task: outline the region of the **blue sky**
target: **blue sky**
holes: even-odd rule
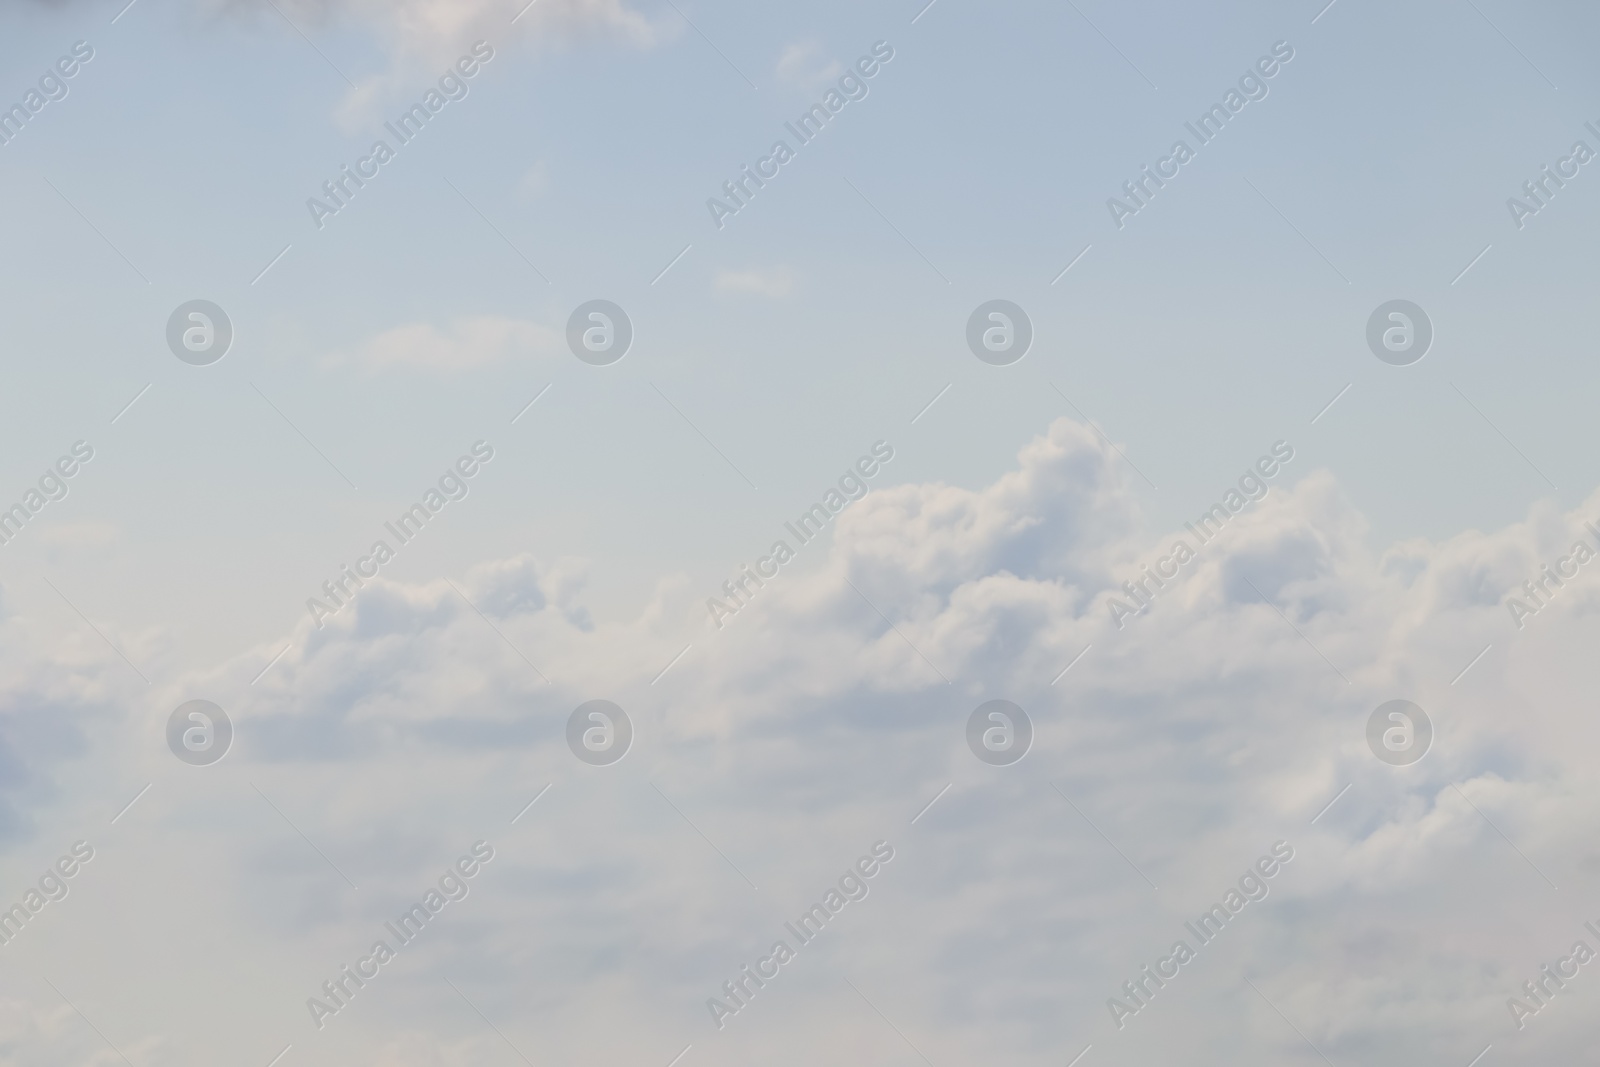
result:
[[[1070,8],[985,12],[946,3],[917,19],[893,8],[819,8],[786,17],[707,9],[694,19],[731,65],[668,7],[637,12],[639,35],[505,26],[495,62],[336,219],[314,229],[304,201],[429,86],[455,53],[441,43],[415,44],[347,12],[294,9],[327,61],[271,10],[132,9],[114,25],[95,7],[20,10],[6,60],[18,90],[75,39],[91,41],[97,58],[6,153],[8,197],[33,208],[12,221],[13,343],[34,354],[8,416],[14,482],[49,455],[54,427],[84,437],[150,382],[149,412],[104,430],[106,484],[147,573],[121,609],[162,599],[208,617],[231,603],[235,622],[192,634],[203,658],[282,631],[297,600],[270,591],[317,574],[341,538],[357,540],[447,453],[497,431],[533,491],[481,493],[454,559],[529,543],[546,555],[589,554],[609,604],[632,608],[664,564],[710,576],[803,499],[819,471],[879,436],[908,441],[897,476],[980,485],[1053,416],[1072,414],[1049,382],[1107,431],[1156,486],[1149,505],[1170,526],[1196,509],[1223,470],[1277,437],[1299,438],[1318,462],[1336,463],[1377,529],[1392,539],[1506,522],[1551,487],[1499,437],[1504,432],[1573,502],[1594,473],[1551,433],[1578,414],[1577,366],[1556,356],[1583,336],[1570,316],[1586,201],[1581,182],[1518,233],[1503,201],[1582,133],[1584,64],[1527,12],[1524,49],[1565,91],[1552,90],[1470,5],[1441,5],[1365,19],[1335,7],[1316,22],[1258,4],[1199,14],[1084,9],[1127,61]],[[601,374],[527,345],[471,372],[367,373],[328,360],[396,327],[496,316],[560,328],[570,307],[596,294],[620,301],[640,326],[630,358]],[[712,227],[703,202],[822,94],[816,72],[864,53],[879,39],[897,51],[859,101],[725,229]],[[1297,50],[1269,90],[1122,231],[1111,226],[1104,202],[1280,39]],[[240,326],[234,353],[202,374],[171,363],[153,326],[191,295],[220,301]],[[996,294],[1021,301],[1039,326],[1035,352],[1005,371],[972,364],[958,340],[964,309]],[[1420,301],[1438,322],[1438,344],[1424,363],[1400,371],[1371,362],[1359,342],[1367,311],[1396,294]],[[659,388],[762,489],[753,494],[656,393]],[[353,492],[263,403],[273,400],[360,487]],[[723,275],[772,276],[786,297],[718,287]],[[75,215],[51,182],[151,281],[149,285]],[[511,415],[549,382],[540,415],[507,427]],[[1322,427],[1307,423],[1347,383],[1353,389]],[[372,89],[363,111],[335,67]],[[942,406],[911,428],[908,420],[948,383]],[[1453,288],[1449,280],[1489,244],[1491,251]]]
[[[478,1008],[537,1061],[581,1054],[604,1063],[838,1056],[921,1063],[885,1017],[939,1064],[987,1056],[1031,1063],[1243,1055],[1247,1062],[1400,1062],[1420,1055],[1577,1056],[1588,1048],[1575,1002],[1510,1028],[1503,999],[1592,919],[1594,793],[1581,758],[1594,597],[1578,578],[1521,630],[1504,602],[1600,517],[1589,442],[1592,163],[1519,228],[1505,203],[1600,123],[1590,10],[1573,3],[1110,4],[818,3],[798,8],[688,0],[276,0],[16,3],[0,15],[0,105],[22,97],[79,40],[95,55],[0,153],[7,388],[0,397],[0,505],[10,505],[80,439],[95,456],[0,553],[0,901],[79,837],[106,844],[0,984],[0,1057],[71,1066],[119,1062],[79,1019],[105,1020],[137,1067],[230,1059],[406,1067],[520,1062]],[[307,1030],[304,998],[452,858],[482,836],[503,852],[471,896],[328,1031]],[[727,1033],[707,1028],[704,1000],[878,838],[903,854],[839,921],[851,933],[807,957]],[[1109,1027],[1104,1000],[1278,838],[1305,848],[1242,928],[1124,1032]],[[1113,627],[1108,601],[1278,440],[1296,451],[1271,489],[1127,630]],[[895,449],[867,494],[720,631],[704,604],[879,440]],[[479,440],[495,457],[333,624],[315,628],[305,604]],[[481,40],[495,55],[348,205],[319,228],[305,203]],[[705,203],[881,41],[893,60],[721,228]],[[1294,57],[1137,215],[1116,226],[1106,204],[1281,41]],[[1037,749],[1005,773],[975,761],[960,738],[972,707],[1001,696],[1033,709]],[[561,732],[573,706],[612,698],[635,718],[637,752],[604,773],[574,761]],[[1436,752],[1397,772],[1366,751],[1365,716],[1401,696],[1435,714]],[[164,747],[166,716],[195,697],[227,707],[238,748],[212,769],[183,766]],[[1035,331],[1025,359],[992,367],[966,349],[967,316],[992,298],[1023,306]],[[623,306],[635,331],[625,359],[592,367],[566,349],[567,316],[593,298]],[[1391,367],[1366,348],[1367,317],[1393,298],[1420,304],[1436,334],[1421,362]],[[194,367],[167,350],[167,317],[193,298],[221,305],[235,332],[224,359]]]

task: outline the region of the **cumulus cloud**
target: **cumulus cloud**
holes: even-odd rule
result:
[[[351,350],[331,353],[324,362],[331,367],[354,365],[373,374],[406,368],[448,373],[469,371],[516,356],[539,356],[557,352],[563,343],[558,331],[538,323],[497,316],[473,316],[457,319],[443,332],[430,323],[411,323],[385,330]]]
[[[986,486],[881,485],[844,512],[806,570],[780,572],[718,630],[693,586],[668,577],[630,617],[598,618],[586,608],[580,563],[492,559],[446,581],[374,582],[321,630],[304,621],[273,671],[247,685],[281,643],[184,681],[186,690],[225,693],[239,725],[238,751],[202,779],[141,738],[169,693],[113,707],[93,684],[21,669],[21,653],[0,651],[12,695],[0,707],[10,749],[55,777],[143,744],[156,783],[107,869],[160,845],[204,857],[202,898],[230,902],[217,935],[258,966],[239,1019],[260,1008],[313,1041],[302,1003],[475,836],[500,851],[471,894],[328,1025],[370,1052],[408,1027],[431,1035],[414,1054],[395,1047],[371,1062],[453,1064],[476,1052],[480,1021],[442,979],[448,976],[533,1059],[664,1063],[688,1042],[713,1061],[742,1062],[777,1040],[800,1055],[903,1055],[903,1045],[843,979],[939,1059],[1064,1063],[1091,1042],[1103,1063],[1195,1058],[1272,1065],[1310,1054],[1246,978],[1336,1062],[1405,1063],[1429,1049],[1468,1060],[1492,1040],[1544,1060],[1589,1049],[1581,1003],[1557,1000],[1519,1036],[1504,1006],[1521,982],[1582,938],[1583,890],[1600,866],[1600,805],[1590,764],[1600,728],[1587,710],[1600,593],[1575,580],[1519,631],[1502,600],[1600,516],[1600,493],[1568,515],[1543,505],[1509,528],[1381,547],[1327,472],[1298,470],[1229,524],[1140,616],[1116,627],[1107,600],[1178,534],[1148,528],[1116,454],[1089,428],[1062,419],[1020,451],[1015,468]],[[871,888],[719,1032],[705,1008],[874,839],[898,850]],[[1296,858],[1120,1031],[1105,1006],[1280,838]],[[962,739],[968,713],[993,696],[1018,701],[1036,723],[1034,750],[1009,769],[979,764]],[[566,716],[595,696],[618,701],[635,721],[635,750],[611,768],[581,766],[565,748]],[[1397,696],[1422,704],[1438,732],[1428,757],[1405,769],[1377,762],[1363,738],[1371,709]],[[139,886],[128,889],[146,921],[177,922],[181,906]],[[60,905],[61,921],[96,907],[88,893]],[[104,725],[92,735],[65,722],[95,714]],[[19,812],[8,851],[34,833]]]

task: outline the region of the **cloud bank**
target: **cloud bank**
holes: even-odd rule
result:
[[[1097,1063],[1219,1059],[1259,1065],[1322,1060],[1401,1064],[1424,1054],[1469,1060],[1487,1044],[1533,1059],[1590,1052],[1581,977],[1518,1030],[1505,1002],[1600,918],[1593,751],[1600,733],[1586,707],[1600,594],[1577,578],[1519,631],[1503,602],[1600,514],[1600,493],[1569,515],[1544,505],[1506,529],[1374,547],[1365,522],[1326,471],[1294,470],[1214,540],[1136,626],[1114,627],[1106,602],[1172,535],[1147,527],[1118,455],[1086,427],[1062,419],[1021,450],[1013,470],[981,489],[922,483],[877,487],[839,517],[821,563],[777,580],[720,632],[684,583],[668,576],[632,618],[596,618],[585,603],[581,564],[514,557],[414,585],[377,579],[325,629],[298,628],[284,657],[252,686],[275,646],[149,692],[101,645],[39,649],[16,618],[0,654],[0,824],[13,882],[90,827],[98,864],[7,953],[17,965],[0,983],[5,1048],[30,1064],[100,1063],[41,979],[70,984],[100,1029],[150,1043],[152,1062],[197,1063],[207,1054],[267,1060],[288,1042],[311,1063],[452,1064],[511,1054],[485,1017],[529,1058],[666,1063],[688,1044],[696,1061],[733,1064],[781,1043],[799,1058],[905,1059],[907,1039],[938,1061],[1065,1062],[1091,1043]],[[496,864],[324,1032],[312,1028],[303,1000],[470,840],[491,840]],[[872,885],[873,905],[848,910],[724,1031],[705,1007],[863,847],[889,838],[898,858]],[[1119,1019],[1106,1005],[1278,840],[1296,853],[1251,905],[1134,1016]],[[236,752],[202,773],[161,748],[165,712],[196,694],[220,701],[236,722]],[[1010,768],[975,761],[962,736],[971,709],[996,696],[1018,702],[1034,720],[1034,750]],[[610,768],[581,765],[565,747],[566,716],[581,702],[603,696],[629,711],[636,747]],[[1371,709],[1399,696],[1425,707],[1437,731],[1432,752],[1409,768],[1377,761],[1363,736]],[[158,944],[179,980],[166,999],[114,993]],[[180,863],[192,890],[175,896],[163,862]],[[151,792],[112,826],[109,816],[148,780]],[[213,1014],[190,1027],[187,994]]]

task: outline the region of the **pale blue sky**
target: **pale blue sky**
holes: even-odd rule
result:
[[[1592,9],[1570,2],[975,4],[969,0],[773,5],[671,0],[365,0],[12,3],[0,16],[0,106],[82,39],[96,55],[0,154],[0,300],[9,388],[0,391],[0,508],[81,438],[96,455],[0,555],[0,904],[79,836],[103,852],[0,977],[0,1058],[88,1067],[109,1053],[44,984],[52,980],[141,1067],[232,1062],[410,1067],[522,1063],[443,980],[458,981],[534,1061],[710,1065],[751,1061],[921,1063],[883,1022],[893,1018],[940,1067],[993,1060],[1088,1067],[1149,1062],[1368,1063],[1571,1057],[1588,1048],[1580,990],[1523,1034],[1506,1023],[1504,998],[1596,916],[1591,691],[1596,600],[1580,580],[1520,631],[1501,601],[1597,517],[1589,324],[1600,175],[1590,163],[1519,231],[1505,202],[1600,121]],[[303,998],[477,837],[503,850],[470,899],[327,1034],[307,1029]],[[707,1025],[704,1000],[877,838],[902,852],[832,940],[725,1035]],[[1103,1001],[1279,837],[1302,850],[1262,905],[1126,1033],[1109,1026]],[[1271,491],[1126,631],[1109,626],[1105,600],[1280,439],[1296,449]],[[720,632],[703,605],[879,439],[896,451],[859,502]],[[327,630],[309,630],[306,602],[479,439],[495,457]],[[823,133],[719,230],[705,203],[880,40],[895,54]],[[323,229],[305,204],[480,38],[494,59]],[[1280,41],[1295,52],[1256,100],[1120,230],[1105,204]],[[1426,762],[1397,770],[1372,758],[1361,731],[1378,703],[1404,697],[1429,708],[1438,736]],[[1011,698],[1035,716],[1036,748],[1015,768],[981,765],[961,740],[973,706]],[[638,748],[613,768],[580,765],[562,739],[571,708],[604,697],[629,709]],[[164,746],[167,715],[200,696],[235,716],[238,748],[211,769],[180,764]],[[624,360],[593,367],[566,350],[567,316],[593,298],[622,305],[636,334]],[[1396,368],[1366,348],[1368,315],[1397,297],[1423,306],[1436,334],[1424,360]],[[1026,358],[992,367],[966,349],[967,316],[992,298],[1021,304],[1035,328]],[[193,298],[225,308],[236,339],[220,363],[192,367],[166,348],[167,317]]]
[[[997,11],[942,0],[912,25],[903,5],[684,11],[760,89],[754,90],[668,7],[640,9],[660,30],[649,48],[600,36],[539,47],[509,34],[471,88],[323,231],[313,229],[303,201],[432,81],[421,59],[346,129],[334,117],[350,87],[269,8],[238,16],[138,4],[114,25],[98,5],[13,10],[3,59],[13,95],[77,38],[97,55],[0,160],[11,217],[4,282],[16,366],[5,418],[5,476],[20,491],[34,469],[79,436],[105,443],[99,465],[55,519],[113,522],[141,572],[131,584],[96,572],[98,553],[63,555],[59,564],[104,592],[106,612],[187,627],[200,660],[285,630],[303,593],[472,438],[505,442],[504,461],[417,576],[495,552],[589,556],[603,601],[629,611],[661,573],[683,568],[702,585],[748,553],[846,457],[880,436],[906,444],[892,477],[983,484],[1053,416],[1072,413],[1046,383],[1055,382],[1161,489],[1147,498],[1156,527],[1176,526],[1265,443],[1287,436],[1311,465],[1329,464],[1386,539],[1509,521],[1550,488],[1458,395],[1453,383],[1573,501],[1597,471],[1560,433],[1582,418],[1581,228],[1594,219],[1586,172],[1522,233],[1512,228],[1503,200],[1585,131],[1583,35],[1550,31],[1583,11],[1488,12],[1562,89],[1557,93],[1467,3],[1378,12],[1346,0],[1322,16],[1259,3],[1204,13],[1080,4],[1130,64],[1068,6],[1024,5]],[[327,368],[324,358],[401,325],[494,315],[561,327],[571,306],[598,294],[629,308],[639,339],[625,362],[597,372],[560,351],[509,355],[496,366],[454,373]],[[703,201],[821,94],[818,84],[778,76],[785,49],[810,46],[791,72],[852,60],[883,38],[897,54],[829,129],[720,232]],[[1233,125],[1119,233],[1103,203],[1279,39],[1297,54]],[[239,327],[235,351],[211,369],[176,365],[160,343],[166,312],[192,295],[221,302]],[[967,310],[994,295],[1020,301],[1037,323],[1035,351],[1007,370],[977,365],[959,341]],[[1412,369],[1378,365],[1360,344],[1366,313],[1393,295],[1419,300],[1438,324],[1434,351]],[[370,25],[348,19],[321,26],[295,9],[323,54],[357,81],[389,69]],[[789,278],[787,297],[715,290],[718,273],[753,271]],[[361,488],[353,493],[255,394],[253,382]],[[762,489],[753,493],[658,396],[653,382]],[[445,184],[458,187],[547,276],[548,285]],[[148,286],[46,184],[51,182],[152,282]],[[115,428],[105,424],[147,381],[154,388]],[[547,382],[553,389],[515,428],[508,419]],[[1315,428],[1309,419],[1348,382],[1354,387]],[[954,387],[914,428],[908,420],[948,382]],[[1449,282],[1488,243],[1495,246],[1457,286]],[[249,281],[287,244],[293,248],[257,285]],[[649,282],[686,244],[691,251],[653,287]],[[846,183],[880,209],[938,273]]]

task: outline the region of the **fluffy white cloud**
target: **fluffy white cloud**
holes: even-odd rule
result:
[[[1232,1063],[1322,1062],[1278,1011],[1336,1062],[1404,1063],[1424,1054],[1468,1060],[1491,1041],[1515,1056],[1582,1057],[1589,967],[1519,1034],[1504,1003],[1541,965],[1567,953],[1590,911],[1586,887],[1600,868],[1592,754],[1600,729],[1587,710],[1600,591],[1574,579],[1520,632],[1502,599],[1583,534],[1600,494],[1572,515],[1537,507],[1525,523],[1436,542],[1372,545],[1363,520],[1325,471],[1297,471],[1231,522],[1144,614],[1119,629],[1106,606],[1176,534],[1147,530],[1115,454],[1089,428],[1058,421],[1019,454],[1016,469],[977,491],[938,484],[881,487],[851,506],[826,545],[782,573],[719,631],[696,590],[665,580],[631,619],[591,618],[580,567],[484,562],[455,580],[369,586],[321,630],[301,623],[288,653],[256,686],[247,684],[278,647],[263,648],[153,695],[109,689],[90,646],[28,668],[36,649],[6,646],[6,746],[38,781],[101,779],[110,809],[153,780],[150,796],[107,835],[86,890],[57,905],[29,952],[93,932],[107,983],[130,980],[131,934],[117,906],[142,916],[140,929],[181,929],[193,898],[228,963],[174,935],[174,967],[192,984],[220,968],[233,995],[212,997],[218,1028],[251,1033],[262,1063],[290,1039],[307,1062],[466,1063],[470,1056],[509,1055],[478,1009],[535,1061],[666,1062],[692,1042],[697,1063],[739,1063],[780,1045],[801,1059],[911,1055],[878,1010],[936,1061],[1064,1062],[1092,1042],[1096,1064],[1228,1058]],[[414,944],[321,1032],[303,1001],[382,932],[472,839],[493,841],[498,857]],[[719,1032],[706,1011],[723,986],[877,838],[897,850],[863,902],[854,903]],[[1296,856],[1252,903],[1118,1031],[1106,1008],[1278,839]],[[237,750],[213,769],[177,765],[161,747],[159,728],[179,692],[216,693],[238,724]],[[967,714],[984,699],[1017,700],[1032,716],[1038,736],[1028,757],[1008,769],[979,764],[964,742]],[[567,714],[582,700],[606,697],[632,716],[637,735],[629,756],[608,769],[581,765],[565,748]],[[1365,747],[1366,718],[1396,696],[1428,710],[1437,732],[1430,754],[1414,767],[1380,764]],[[12,792],[6,868],[21,877],[56,845],[30,826],[68,824],[48,792]],[[138,1007],[158,1034],[180,1026],[182,998]],[[92,876],[120,880],[121,906],[87,889]],[[188,898],[167,892],[166,864],[182,863]]]

